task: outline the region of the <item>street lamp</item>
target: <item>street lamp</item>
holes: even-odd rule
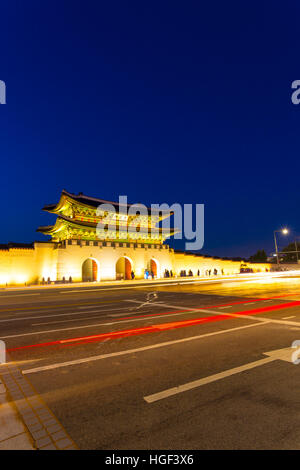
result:
[[[285,235],[289,233],[289,230],[286,228],[284,228],[280,230],[275,230],[274,232],[274,236],[275,248],[277,260],[277,265],[279,265],[279,260],[278,249],[276,235],[277,232],[280,232]]]

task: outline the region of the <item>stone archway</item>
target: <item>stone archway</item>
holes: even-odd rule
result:
[[[92,258],[88,258],[83,262],[82,267],[82,281],[85,282],[93,282],[98,280],[99,276],[98,264],[96,260]]]
[[[119,280],[123,279],[127,280],[131,279],[132,265],[132,263],[130,259],[124,256],[119,258],[116,264],[116,279]]]
[[[158,274],[158,267],[157,263],[155,259],[151,258],[150,263],[150,272],[153,273],[153,277],[156,278],[157,278]]]

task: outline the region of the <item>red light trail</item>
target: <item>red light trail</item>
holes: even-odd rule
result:
[[[291,302],[253,309],[245,311],[233,312],[229,315],[223,314],[206,317],[203,317],[190,320],[183,320],[181,321],[158,324],[142,327],[92,335],[67,339],[58,340],[50,342],[21,346],[7,349],[8,352],[31,348],[51,346],[57,345],[62,346],[72,344],[80,344],[103,341],[109,339],[115,339],[137,335],[150,333],[197,325],[202,324],[230,319],[234,319],[233,315],[247,316],[283,309],[289,308],[300,305],[300,300]],[[163,312],[166,314],[179,313],[177,310],[172,312]],[[181,312],[189,312],[189,310],[184,310]],[[213,307],[205,307],[209,309]]]

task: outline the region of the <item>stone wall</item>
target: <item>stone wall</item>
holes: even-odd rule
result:
[[[157,268],[157,278],[164,277],[165,270],[172,271],[174,276],[179,276],[185,271],[187,275],[192,271],[193,276],[198,276],[198,270],[201,277],[217,274],[230,275],[240,273],[241,262],[197,255],[181,252],[175,252],[166,245],[160,247],[142,248],[140,244],[127,246],[112,246],[108,241],[106,246],[96,245],[82,241],[79,245],[75,239],[70,243],[59,245],[51,242],[47,243],[37,242],[30,248],[19,248],[11,247],[7,249],[0,249],[0,286],[15,285],[36,284],[48,279],[54,281],[72,278],[73,282],[82,282],[82,265],[86,259],[91,258],[97,263],[97,280],[116,280],[116,264],[121,257],[125,257],[129,260],[136,279],[143,279],[145,270],[150,268],[150,259],[155,260]],[[255,272],[270,270],[271,265],[266,263],[251,264],[247,262],[247,266]]]

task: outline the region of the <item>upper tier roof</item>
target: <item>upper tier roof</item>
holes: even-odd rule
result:
[[[60,201],[56,204],[50,204],[43,206],[43,210],[50,212],[54,212],[59,209],[61,203],[61,199],[64,197],[69,198],[78,203],[95,208],[96,208],[101,204],[109,204],[113,206],[116,210],[120,210],[120,208],[129,208],[135,204],[120,204],[117,202],[109,201],[105,200],[84,195],[83,193],[74,194],[67,191],[63,189],[61,194]],[[153,214],[157,215],[161,214],[162,215],[169,215],[173,213],[166,210],[157,210],[147,207],[147,210]]]

